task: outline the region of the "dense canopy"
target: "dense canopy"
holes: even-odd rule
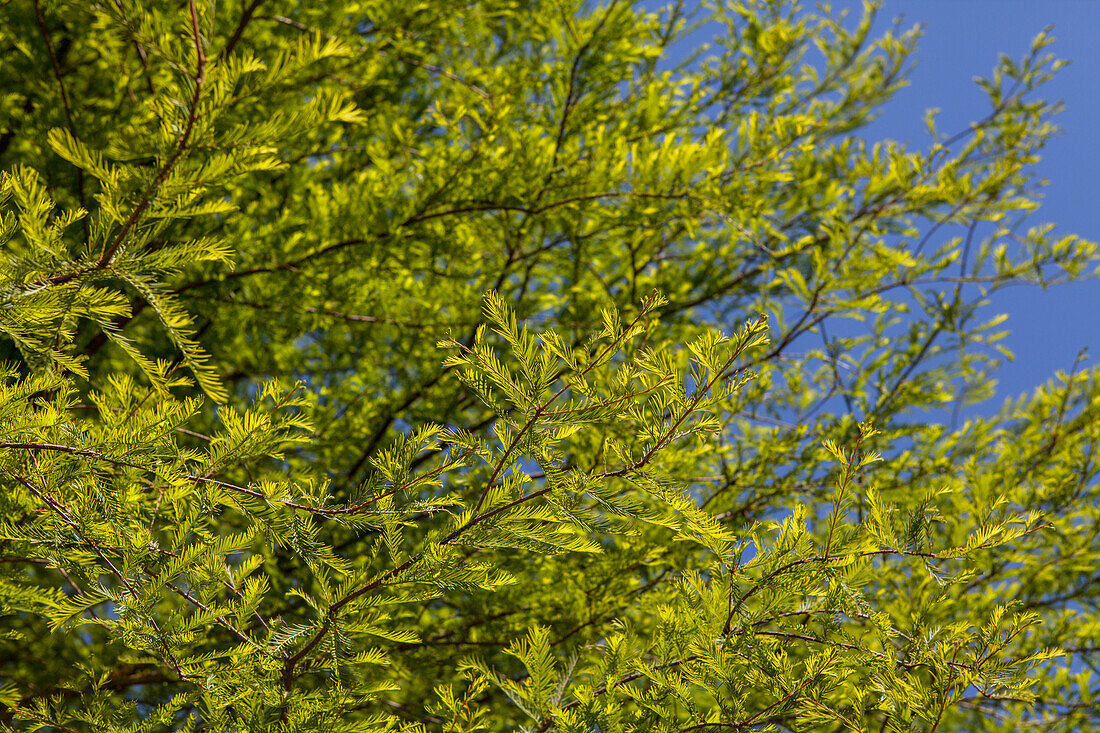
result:
[[[874,38],[871,6],[859,17],[773,0],[658,6],[621,0],[240,0],[7,0],[0,9],[0,726],[17,731],[697,731],[1082,731],[1100,728],[1092,669],[1100,662],[1097,374],[1083,362],[1000,410],[990,406],[1004,325],[984,304],[992,292],[1019,283],[1050,285],[1095,274],[1097,247],[1043,223],[1033,166],[1055,127],[1041,86],[1058,67],[1042,34],[1024,59],[1002,59],[974,93],[988,96],[988,114],[963,130],[939,130],[931,113],[920,145],[868,139],[862,131],[904,81],[919,34],[904,27]]]

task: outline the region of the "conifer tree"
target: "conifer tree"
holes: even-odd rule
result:
[[[1022,60],[1002,58],[981,86],[989,113],[964,130],[940,130],[929,114],[925,145],[869,140],[862,130],[905,81],[918,33],[901,27],[875,38],[872,5],[860,16],[766,0],[654,7],[622,0],[310,0],[6,0],[0,17],[0,728],[17,731],[562,731],[1080,731],[1100,728],[1093,669],[1100,660],[1097,372],[1082,361],[998,411],[989,407],[1004,329],[985,302],[1010,284],[1054,285],[1095,274],[1096,246],[1042,223],[1034,164],[1055,128],[1042,86],[1058,68],[1044,33]]]

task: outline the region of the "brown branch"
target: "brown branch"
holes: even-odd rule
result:
[[[289,500],[284,500],[280,503],[287,508],[325,516],[336,516],[363,513],[364,509],[381,499],[404,490],[421,480],[435,476],[460,464],[470,455],[468,451],[430,471],[419,474],[383,493],[372,497],[352,506],[343,508],[329,508],[297,503]],[[2,442],[0,448],[61,452],[73,456],[94,458],[115,465],[153,472],[154,468],[122,459],[113,458],[97,451],[55,444],[34,442]],[[208,484],[246,495],[253,498],[268,500],[267,496],[261,492],[243,486],[201,475],[185,474],[181,477],[191,482]]]
[[[194,0],[189,0],[191,27],[196,54],[196,67],[194,79],[194,90],[184,131],[178,141],[174,152],[161,168],[118,233],[91,269],[102,269],[108,266],[128,235],[150,204],[156,191],[166,179],[187,149],[198,118],[199,107],[203,86],[205,82],[205,69],[207,61],[203,48],[198,23],[198,15]],[[72,273],[58,278],[51,278],[51,284],[60,284],[76,277],[80,273]]]
[[[132,45],[136,52],[144,73],[143,77],[146,83],[147,89],[151,95],[156,95],[156,89],[153,83],[148,63],[148,56],[144,47],[135,39],[132,40]],[[120,14],[124,12],[124,10],[120,0],[114,0],[114,3]]]
[[[651,671],[675,668],[699,659],[699,655],[693,655],[657,665],[647,671]],[[615,682],[614,687],[618,687],[638,679],[644,676],[644,672],[635,672],[622,677]],[[543,733],[551,727],[552,719],[545,719],[538,729],[539,733]],[[577,700],[573,700],[561,706],[562,711],[572,709],[581,703]],[[607,692],[607,684],[593,690],[593,695],[601,695]]]
[[[140,600],[137,591],[127,578],[111,561],[96,542],[84,532],[79,523],[73,519],[65,507],[47,493],[19,474],[8,472],[12,476],[69,525],[77,536],[93,551],[123,585],[135,601]],[[170,647],[166,635],[150,611],[147,619],[158,638],[167,660],[181,680],[191,681],[206,689],[197,681],[192,679],[183,672]]]
[[[697,386],[692,400],[658,440],[645,452],[642,457],[630,465],[614,470],[597,474],[592,478],[607,478],[624,476],[647,466],[658,453],[676,439],[676,431],[690,415],[694,413],[707,392],[713,388],[718,382],[730,376],[730,370],[734,362],[739,359],[748,345],[752,331],[748,331],[743,342],[734,349],[732,354],[714,374],[703,384]],[[758,326],[763,322],[764,318],[762,315],[757,321]]]
[[[372,245],[404,227],[446,217],[472,213],[511,212],[534,216],[575,203],[626,197],[649,199],[680,200],[688,197],[686,193],[663,193],[620,191],[602,191],[570,196],[539,205],[509,204],[498,202],[471,202],[460,204],[449,204],[449,208],[415,214],[405,219],[392,231],[388,230],[364,237],[351,238],[326,245],[287,262],[268,264],[228,273],[222,276],[187,283],[176,288],[172,292],[176,294],[203,287],[249,276],[284,271],[292,271],[314,259],[346,248],[365,245]]]
[[[304,306],[300,309],[306,313],[314,314],[353,322],[372,323],[397,326],[402,328],[419,329],[463,327],[476,326],[477,322],[467,321],[402,321],[386,316],[377,316],[348,313],[328,309],[309,306]],[[252,308],[260,310],[283,309],[288,307],[284,304],[277,304],[240,300],[227,296],[222,300],[229,304]]]
[[[73,137],[77,139],[77,132],[73,117],[71,103],[63,78],[63,73],[54,47],[47,31],[44,14],[39,0],[34,0],[36,19],[40,34],[45,45],[51,62],[53,73],[57,83],[68,130]],[[78,200],[82,209],[86,209],[84,170],[75,165]],[[89,226],[87,217],[83,217],[82,225],[86,242],[89,236]]]
[[[816,680],[817,675],[808,678],[795,688],[787,692],[780,698],[754,715],[742,721],[735,723],[706,723],[679,729],[681,733],[713,727],[717,727],[738,730],[765,723],[762,719],[772,710],[788,702]],[[835,658],[835,653],[826,663],[826,665]]]
[[[262,649],[260,644],[228,622],[224,616],[214,616],[215,619],[236,638],[255,649]],[[164,585],[184,599],[205,613],[211,613],[210,608],[196,598],[191,594],[168,580]]]
[[[240,41],[248,25],[253,18],[255,12],[265,0],[253,0],[250,4],[243,9],[241,17],[238,23],[222,51],[219,53],[219,59],[227,58],[232,52]]]
[[[53,72],[58,85],[63,109],[69,131],[75,136],[76,135],[69,96],[63,81],[63,73],[53,45],[47,31],[45,19],[39,0],[34,0],[36,19],[40,34],[45,45],[51,62]]]
[[[547,189],[555,174],[560,153],[564,143],[569,119],[582,94],[577,86],[580,68],[582,61],[616,7],[617,0],[612,0],[600,18],[590,36],[578,49],[571,64],[567,86],[567,93],[563,103],[563,107],[549,169],[542,188],[536,198],[540,199]]]
[[[321,625],[311,640],[285,663],[283,671],[283,687],[289,690],[293,683],[295,667],[328,633],[336,616],[342,608],[356,599],[400,575],[424,559],[424,553],[420,552],[396,566],[374,580],[350,592],[342,598],[331,604]],[[475,516],[442,539],[438,546],[448,545],[470,530],[501,513],[549,493],[553,487],[547,487],[520,497],[499,507]],[[586,373],[597,366],[626,334],[654,307],[656,299],[652,297],[643,304],[637,317],[591,361],[582,374]],[[493,481],[518,441],[518,435],[505,454],[480,497],[474,511],[480,507]],[[564,392],[564,388],[546,402],[546,407]],[[534,422],[529,420],[528,427]]]

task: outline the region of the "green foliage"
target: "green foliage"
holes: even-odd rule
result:
[[[1022,61],[1002,58],[988,80],[989,114],[958,134],[941,134],[930,113],[926,149],[858,136],[904,81],[917,33],[870,35],[874,7],[851,19],[776,1],[675,5],[487,0],[456,7],[436,0],[176,2],[30,0],[0,4],[0,728],[19,731],[716,731],[720,730],[1073,731],[1100,729],[1094,668],[1098,659],[1100,381],[1083,362],[990,417],[958,421],[960,408],[990,399],[1004,331],[983,306],[997,289],[1026,282],[1046,286],[1095,274],[1096,245],[1030,222],[1041,194],[1031,168],[1055,128],[1040,87],[1058,67],[1042,34]]]

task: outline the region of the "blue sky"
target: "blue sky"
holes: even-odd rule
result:
[[[929,142],[922,121],[928,107],[941,108],[936,124],[944,131],[959,129],[987,113],[986,95],[973,84],[974,76],[988,76],[1001,52],[1015,58],[1023,56],[1034,36],[1049,25],[1057,42],[1048,50],[1070,62],[1045,89],[1044,98],[1063,100],[1066,110],[1055,119],[1064,131],[1048,145],[1037,172],[1048,181],[1043,205],[1033,222],[1056,222],[1059,231],[1076,234],[1093,241],[1100,239],[1100,118],[1100,0],[885,0],[877,22],[878,30],[886,30],[897,16],[904,17],[906,27],[920,23],[924,28],[909,86],[900,92],[865,134],[871,139],[892,138],[923,147]],[[1094,280],[1052,288],[1013,287],[996,295],[988,311],[1008,313],[1011,334],[1005,343],[1016,355],[1015,361],[1004,365],[999,373],[998,400],[1030,390],[1060,370],[1069,370],[1080,348],[1090,347],[1089,364],[1100,364],[1100,281]],[[861,3],[856,0],[834,1],[834,8],[851,8],[857,13]]]
[[[957,131],[988,114],[988,98],[973,79],[990,75],[1001,53],[1017,59],[1025,55],[1034,36],[1049,26],[1055,42],[1047,51],[1072,62],[1041,90],[1043,98],[1062,101],[1066,109],[1054,119],[1063,131],[1049,143],[1036,170],[1039,177],[1047,180],[1042,207],[1028,224],[1056,223],[1055,234],[1076,234],[1091,241],[1100,241],[1100,41],[1100,0],[883,0],[875,26],[876,36],[890,29],[900,16],[906,29],[919,24],[923,29],[908,86],[899,92],[874,123],[860,133],[870,140],[894,139],[923,150],[930,141],[924,125],[925,110],[938,107],[937,125],[941,132]],[[1089,280],[1044,290],[1028,286],[1009,287],[992,296],[986,315],[1007,313],[1010,334],[1003,343],[1015,354],[1015,360],[1004,364],[998,372],[997,399],[964,412],[984,415],[997,409],[1005,399],[1029,392],[1061,370],[1069,371],[1082,348],[1089,348],[1088,364],[1100,365],[1100,280]],[[833,10],[849,9],[849,23],[857,23],[863,0],[831,0]],[[696,42],[709,41],[706,29],[675,46],[672,54],[685,53]],[[655,10],[665,6],[668,0],[642,0],[644,5]],[[803,7],[812,11],[815,0],[803,0]]]

